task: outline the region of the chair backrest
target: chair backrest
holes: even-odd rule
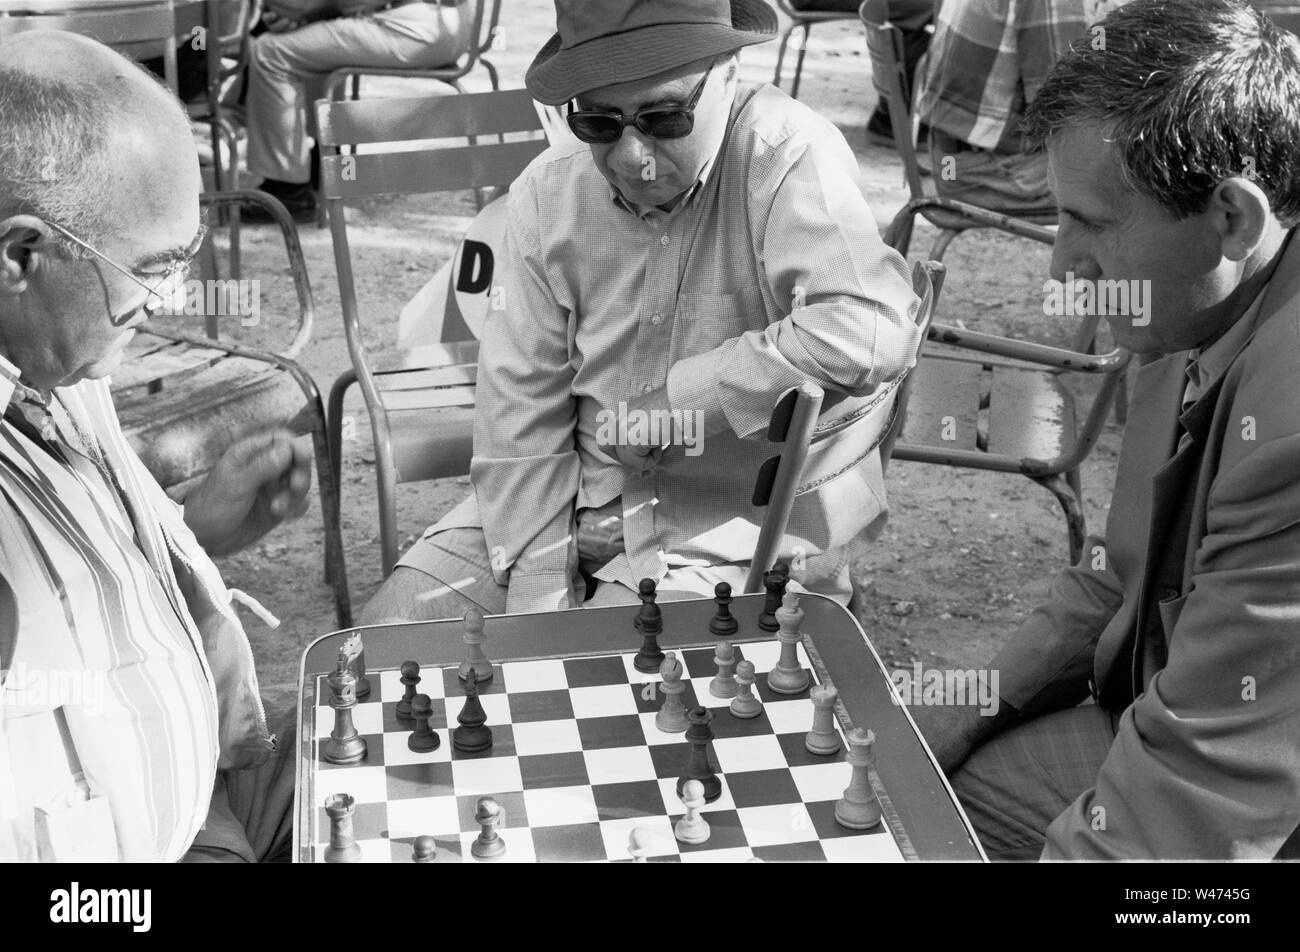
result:
[[[913,268],[913,288],[922,301],[915,321],[921,332],[916,357],[918,363],[921,358],[938,303],[946,275],[946,267],[940,261],[916,262]],[[910,371],[903,379],[894,401],[893,415],[880,445],[882,468],[886,468],[892,456],[894,446],[902,430],[914,382]]]
[[[179,89],[176,61],[177,28],[173,0],[141,0],[133,5],[83,9],[46,13],[19,13],[0,17],[0,37],[31,31],[57,30],[75,33],[98,41],[136,59],[163,56],[166,82],[174,93]]]
[[[548,147],[541,120],[527,90],[411,98],[360,100],[319,100],[316,105],[321,149],[321,191],[327,206],[347,342],[358,381],[371,407],[378,403],[365,351],[346,226],[345,201],[379,195],[427,193],[489,187],[508,187],[530,162]],[[405,151],[340,153],[342,149],[389,147],[399,144]]]
[[[888,0],[864,0],[858,12],[864,26],[873,75],[886,96],[895,146],[903,165],[905,181],[912,198],[924,197],[922,178],[916,154],[916,125],[913,121],[911,105],[907,97],[908,84],[906,73],[903,34],[888,18]]]

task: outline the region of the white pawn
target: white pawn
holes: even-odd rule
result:
[[[717,674],[711,681],[709,687],[710,694],[714,697],[722,699],[729,699],[735,697],[738,688],[734,673],[736,665],[734,654],[734,649],[730,642],[724,640],[717,643],[714,660],[717,667]]]
[[[730,713],[737,718],[748,719],[758,717],[762,712],[762,703],[753,693],[753,686],[756,679],[753,662],[744,659],[737,665],[736,680],[738,690],[730,705]]]
[[[487,657],[483,650],[485,621],[483,614],[479,609],[471,607],[465,614],[463,621],[464,632],[463,639],[466,649],[466,659],[459,665],[458,676],[460,680],[467,682],[472,673],[477,684],[490,681],[494,674],[491,662]]]
[[[711,832],[709,825],[699,813],[705,804],[704,787],[699,780],[688,780],[684,786],[681,800],[686,812],[674,827],[674,834],[677,840],[689,844],[700,844],[707,841]]]
[[[628,852],[634,862],[647,862],[646,858],[650,851],[650,844],[651,838],[648,830],[644,827],[635,827],[630,831],[628,843]]]
[[[655,717],[656,728],[667,733],[679,733],[685,731],[688,726],[687,711],[681,698],[686,686],[682,681],[683,666],[677,659],[675,652],[669,651],[660,666],[661,685],[660,689],[664,696],[663,704]]]

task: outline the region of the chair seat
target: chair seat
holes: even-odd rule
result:
[[[216,362],[201,361],[187,372],[177,372],[168,365],[183,359],[183,355],[164,351],[157,359],[158,366],[165,374],[154,388],[147,382],[122,389],[113,385],[114,400],[125,435],[147,468],[164,488],[176,486],[208,471],[230,444],[254,427],[282,424],[299,434],[311,431],[309,408],[305,406],[303,392],[292,375],[262,361],[222,354]],[[149,365],[155,358],[146,358],[135,363]],[[148,375],[133,367],[137,379]]]
[[[926,355],[915,368],[909,402],[896,456],[906,459],[905,444],[949,450],[980,451],[1017,460],[1052,460],[1063,454],[1077,439],[1077,424],[1073,397],[1056,372],[1029,369],[1005,362]]]

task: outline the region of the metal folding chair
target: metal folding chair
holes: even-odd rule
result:
[[[129,5],[116,4],[98,6],[90,4],[80,7],[70,4],[65,8],[48,12],[33,12],[40,6],[33,2],[31,11],[0,14],[0,37],[36,30],[59,30],[87,36],[136,59],[162,56],[166,83],[174,93],[179,89],[176,54],[176,22],[172,0],[142,0]]]
[[[930,259],[941,260],[952,240],[962,232],[980,228],[993,227],[1036,240],[1051,240],[1051,232],[1044,229],[1020,229],[1021,224],[1048,226],[1057,223],[1057,211],[1054,205],[1020,209],[1003,209],[996,220],[968,215],[965,210],[973,206],[926,192],[916,152],[916,140],[919,123],[905,92],[908,86],[904,63],[902,32],[888,20],[887,0],[865,0],[858,11],[865,28],[873,72],[886,94],[895,146],[903,166],[905,182],[913,203],[925,199],[924,204],[908,204],[909,214],[896,222],[893,246],[907,255],[915,215],[919,213],[938,229],[940,233],[929,253]]]
[[[344,395],[352,383],[359,383],[372,427],[378,488],[383,575],[391,574],[398,554],[395,502],[397,484],[468,473],[472,444],[474,390],[478,350],[477,341],[444,344],[388,357],[372,353],[365,342],[348,235],[345,202],[378,195],[415,194],[507,187],[547,145],[538,114],[526,90],[415,98],[344,101],[320,100],[316,105],[322,152],[321,185],[329,218],[346,335],[353,368],[337,378],[329,397],[330,442],[338,474]],[[360,151],[399,144],[408,151]]]
[[[1050,490],[1061,505],[1067,521],[1071,562],[1077,560],[1086,533],[1078,468],[1097,441],[1131,354],[1119,347],[1101,356],[1090,352],[1097,318],[1082,324],[1070,349],[1030,343],[942,324],[932,324],[918,366],[909,377],[911,389],[906,416],[893,451],[893,458],[1005,472],[1018,472]],[[1073,395],[1062,377],[1070,374],[1100,375],[1104,378],[1080,426]],[[987,227],[999,227],[1000,217],[968,205],[963,212],[975,218],[989,216]],[[916,200],[899,212],[885,234],[896,235],[901,217],[913,213]]]
[[[791,37],[795,29],[800,29],[800,44],[790,93],[791,97],[797,99],[808,38],[813,24],[855,19],[855,14],[850,12],[800,10],[793,7],[789,0],[776,0],[778,7],[792,21],[782,32],[778,50],[778,57],[773,80],[773,84],[779,88],[781,84],[785,55]]]
[[[231,294],[240,301],[240,290],[232,282],[204,281],[200,314],[156,318],[136,337],[128,357],[113,378],[112,389],[122,427],[143,462],[164,489],[180,496],[213,466],[222,453],[252,425],[284,424],[300,435],[311,433],[325,529],[325,553],[339,627],[349,627],[352,623],[339,518],[338,484],[330,462],[325,411],[315,381],[294,361],[310,340],[314,317],[314,301],[294,222],[280,203],[263,192],[247,191],[203,194],[203,206],[212,210],[250,202],[268,209],[279,225],[288,257],[298,305],[297,322],[289,342],[273,351],[219,338],[219,324],[230,316],[217,314],[208,304],[230,311]],[[200,256],[200,273],[210,278],[216,274],[216,253],[209,238]],[[186,327],[202,317],[204,332],[192,332]],[[260,311],[256,316],[260,335],[266,323]]]

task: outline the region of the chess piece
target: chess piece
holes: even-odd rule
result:
[[[763,610],[758,619],[758,626],[760,630],[772,633],[777,632],[779,627],[775,615],[782,603],[788,578],[788,570],[784,562],[778,562],[772,570],[763,574],[763,583],[766,593]]]
[[[660,650],[657,639],[662,632],[662,614],[656,602],[656,586],[652,579],[646,578],[641,580],[639,588],[639,596],[643,603],[636,620],[636,626],[643,636],[643,644],[633,660],[633,665],[636,670],[646,673],[657,672],[665,657],[664,653]]]
[[[685,784],[691,780],[698,780],[702,785],[706,802],[712,803],[721,796],[721,782],[710,763],[709,752],[709,745],[714,736],[711,726],[713,715],[706,707],[698,706],[689,711],[686,739],[691,745],[689,762],[685,775],[679,778],[676,785],[676,792],[679,797],[683,794]]]
[[[329,705],[335,712],[335,722],[333,730],[321,747],[322,756],[326,762],[340,765],[353,764],[365,759],[367,752],[366,741],[362,738],[354,725],[352,711],[356,704],[356,679],[349,667],[349,659],[347,653],[341,650],[338,655],[336,669],[328,678],[331,694]]]
[[[454,748],[459,751],[469,753],[479,752],[490,748],[493,743],[492,731],[486,725],[486,715],[478,697],[477,682],[473,679],[469,679],[465,682],[466,692],[465,702],[457,719],[459,726],[452,731],[452,739]]]
[[[434,836],[423,835],[416,838],[413,843],[412,861],[416,863],[430,863],[435,861],[437,857],[436,842]]]
[[[710,694],[714,697],[722,699],[728,699],[736,696],[738,688],[734,673],[736,665],[734,648],[729,641],[719,641],[716,647],[714,660],[717,667],[717,674],[711,681],[709,687]]]
[[[402,698],[397,701],[395,714],[398,720],[403,721],[413,720],[411,711],[412,703],[416,694],[416,687],[421,680],[419,665],[413,661],[404,661],[400,669],[401,675],[400,680],[404,687],[404,693]]]
[[[408,748],[413,752],[424,753],[436,750],[440,745],[440,739],[438,735],[430,726],[430,718],[432,714],[432,703],[429,696],[421,693],[416,695],[412,705],[412,715],[415,722],[414,732],[408,736]]]
[[[715,598],[716,612],[709,625],[710,633],[717,638],[727,639],[735,636],[739,630],[739,623],[731,613],[732,593],[731,586],[725,582],[720,582],[715,587]]]
[[[655,725],[661,731],[668,733],[678,733],[687,730],[687,712],[681,696],[687,686],[682,682],[683,668],[675,653],[670,651],[666,655],[659,669],[662,680],[660,690],[664,697],[663,703],[655,718]]]
[[[798,606],[798,595],[788,592],[783,599],[782,607],[777,610],[778,636],[780,643],[780,657],[775,667],[767,673],[767,686],[774,692],[787,695],[799,694],[808,688],[811,682],[811,673],[799,665],[796,647],[801,640],[800,628],[805,614]]]
[[[840,739],[834,723],[834,708],[838,695],[837,690],[829,683],[812,686],[810,695],[814,708],[812,727],[805,738],[805,747],[810,753],[821,756],[827,756],[833,754],[840,749]]]
[[[634,862],[647,862],[646,857],[650,851],[650,845],[651,837],[649,831],[643,827],[634,827],[629,835],[628,848],[629,855]]]
[[[330,842],[324,853],[324,862],[329,863],[349,863],[361,861],[361,849],[354,839],[353,826],[354,798],[347,794],[332,794],[325,799],[324,805],[330,824]]]
[[[762,712],[762,703],[753,693],[753,687],[755,680],[755,671],[753,663],[747,660],[743,660],[738,664],[736,674],[737,692],[730,705],[730,711],[733,716],[738,718],[747,719],[758,717]]]
[[[359,632],[355,632],[344,641],[344,649],[348,655],[350,668],[356,680],[356,686],[355,695],[358,701],[363,701],[370,696],[371,688],[370,683],[366,675],[364,652],[364,646]]]
[[[485,620],[481,611],[477,608],[472,607],[465,613],[463,621],[464,631],[463,639],[466,649],[466,659],[459,665],[458,676],[462,681],[467,681],[472,670],[476,681],[480,683],[490,681],[493,676],[493,667],[483,650]]]
[[[882,814],[870,782],[869,771],[874,765],[874,734],[870,731],[855,727],[847,736],[849,750],[845,759],[852,767],[851,780],[841,799],[835,804],[834,815],[836,822],[849,829],[861,830],[873,827],[880,822]]]
[[[498,802],[489,796],[478,799],[475,819],[481,826],[480,833],[471,846],[471,853],[474,858],[485,861],[497,860],[506,853],[506,841],[497,833],[496,828],[503,820],[503,812]]]
[[[690,844],[700,844],[707,841],[711,832],[709,825],[699,813],[705,804],[704,787],[700,781],[692,779],[685,783],[681,797],[686,813],[674,826],[674,835],[678,841]]]

